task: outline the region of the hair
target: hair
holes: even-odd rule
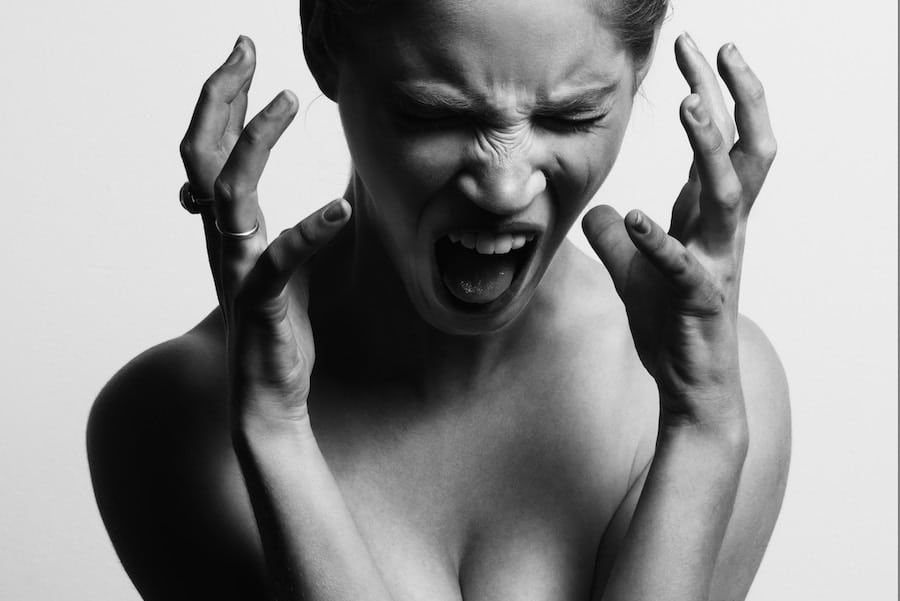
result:
[[[605,0],[599,9],[603,18],[628,51],[636,67],[641,68],[650,59],[657,33],[666,15],[668,8],[668,0]]]
[[[630,55],[636,69],[642,68],[651,56],[656,36],[668,10],[668,0],[587,0],[598,3],[598,15],[618,37]],[[387,17],[385,9],[391,7],[396,8],[397,0],[300,0],[301,19],[304,35],[304,49],[306,49],[306,39],[315,28],[323,41],[338,40],[341,30],[349,25],[359,24],[376,17]]]

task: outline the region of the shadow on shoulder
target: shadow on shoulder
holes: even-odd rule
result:
[[[226,395],[224,341],[216,314],[186,334],[152,348],[132,360],[107,383],[93,405],[87,425],[87,450],[93,486],[100,513],[120,560],[142,597],[149,600],[206,599],[265,599],[258,537],[231,447]]]

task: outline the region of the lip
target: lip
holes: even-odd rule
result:
[[[432,284],[439,302],[444,308],[474,316],[487,316],[501,312],[518,296],[535,271],[536,258],[540,252],[543,229],[530,224],[506,224],[493,227],[477,226],[469,227],[463,226],[446,229],[436,236],[432,244],[431,251]],[[517,270],[509,288],[491,302],[482,304],[467,303],[454,297],[446,287],[442,279],[435,246],[437,242],[452,232],[466,232],[464,231],[485,232],[492,234],[522,234],[535,236],[522,248],[527,250],[527,255]]]
[[[438,231],[431,242],[434,243],[451,233],[460,233],[467,232],[484,233],[492,235],[507,234],[520,234],[528,236],[534,236],[535,243],[545,229],[533,224],[518,222],[511,222],[509,223],[492,225],[488,226],[482,225],[462,225],[446,228]]]

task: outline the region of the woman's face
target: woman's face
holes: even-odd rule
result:
[[[343,52],[338,74],[337,99],[355,168],[368,193],[367,212],[412,302],[426,322],[447,333],[470,334],[492,332],[511,322],[525,308],[571,225],[603,182],[615,160],[631,112],[636,73],[629,56],[611,32],[603,26],[588,0],[480,0],[473,2],[442,0],[418,3],[362,33],[351,51]]]

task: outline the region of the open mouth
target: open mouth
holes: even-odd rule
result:
[[[482,232],[453,232],[438,239],[435,244],[435,255],[440,278],[456,306],[465,310],[483,310],[506,294],[515,294],[535,250],[537,234],[531,232],[503,233],[498,234]]]

